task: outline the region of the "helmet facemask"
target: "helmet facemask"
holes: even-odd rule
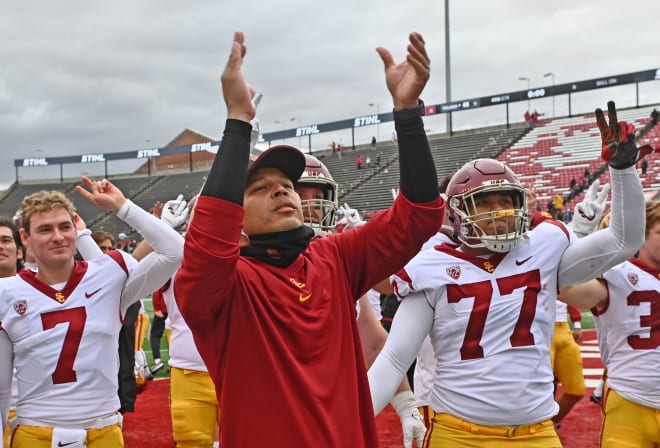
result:
[[[514,248],[520,238],[526,233],[528,226],[528,217],[526,191],[522,186],[505,181],[499,180],[486,182],[480,187],[473,189],[462,194],[456,194],[450,198],[448,206],[450,219],[453,223],[454,229],[459,240],[468,247],[475,248],[486,248],[493,252],[507,252]],[[477,207],[476,200],[483,195],[497,193],[510,195],[513,201],[513,208],[509,209],[489,211],[477,213]],[[500,222],[502,217],[512,217],[513,219],[506,222],[507,227],[504,232],[498,232],[496,222]],[[487,234],[479,225],[492,221],[492,228],[496,230],[494,235]]]
[[[336,196],[334,199],[330,199],[334,194],[332,190],[324,190],[325,199],[311,199],[301,200],[301,204],[304,218],[304,224],[310,227],[315,231],[316,235],[322,235],[334,229],[336,225],[336,211],[338,206]]]
[[[309,154],[305,154],[306,164],[305,169],[296,184],[296,190],[300,195],[299,187],[309,187],[322,190],[322,196],[317,194],[315,198],[309,199],[305,199],[301,198],[302,211],[305,225],[313,229],[317,236],[323,236],[335,229],[337,217],[336,214],[338,207],[338,185],[334,180],[326,166],[317,158]]]

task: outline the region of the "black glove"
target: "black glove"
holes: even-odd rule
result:
[[[638,148],[636,142],[642,135],[636,138],[634,131],[634,125],[623,122],[618,122],[617,117],[615,103],[609,100],[608,107],[609,125],[600,107],[595,111],[597,122],[601,135],[603,145],[601,155],[602,159],[608,163],[613,169],[623,169],[634,165],[642,158],[655,150],[649,145],[645,145]],[[651,115],[651,122],[643,129],[647,132],[658,122],[658,114],[655,110]]]

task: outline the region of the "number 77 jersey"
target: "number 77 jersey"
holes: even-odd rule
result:
[[[553,398],[553,375],[550,364],[550,346],[554,330],[558,267],[563,253],[570,243],[568,232],[563,225],[547,221],[532,231],[508,253],[495,253],[489,258],[471,256],[445,244],[422,252],[411,261],[399,275],[393,277],[395,290],[402,298],[414,292],[422,292],[435,316],[430,334],[436,357],[435,378],[431,401],[432,407],[438,412],[445,412],[482,425],[519,425],[543,421],[554,415],[558,410]]]

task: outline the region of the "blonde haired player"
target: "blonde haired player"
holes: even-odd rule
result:
[[[21,234],[24,244],[31,249],[38,265],[38,273],[23,270],[18,276],[0,280],[0,339],[11,342],[10,351],[0,342],[0,391],[11,381],[11,367],[16,366],[18,385],[17,426],[13,433],[12,448],[48,448],[55,446],[101,448],[123,446],[117,392],[117,348],[120,319],[127,307],[162,284],[175,270],[181,260],[183,240],[174,231],[125,198],[121,191],[107,180],[95,181],[82,177],[87,188],[77,187],[80,194],[100,207],[114,213],[145,236],[156,249],[154,255],[140,263],[116,251],[87,262],[75,262],[73,256],[76,250],[76,232],[73,220],[75,209],[69,199],[59,192],[42,191],[26,197],[22,205],[23,228]],[[3,400],[0,404],[0,410],[5,411],[7,403]]]

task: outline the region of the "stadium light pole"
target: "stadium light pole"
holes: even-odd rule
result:
[[[545,74],[544,73],[544,78],[549,77],[549,75],[552,79],[552,109],[552,114],[553,120],[555,117],[555,94],[554,90],[555,80],[555,75],[553,72],[549,72]]]
[[[528,93],[531,88],[531,81],[529,77],[520,76],[518,79],[518,80],[523,81],[527,81],[527,87]],[[528,111],[530,110],[531,106],[531,101],[528,94]]]
[[[284,130],[286,126],[287,121],[291,122],[296,120],[296,117],[292,117],[286,120],[275,120],[274,122],[275,124],[279,124],[282,126],[282,130]],[[286,138],[283,139],[284,144],[286,144]]]
[[[376,111],[377,115],[380,115],[380,107],[378,103],[369,103],[368,105],[371,107],[376,107]],[[380,125],[380,121],[378,118],[377,127],[377,139],[379,143],[380,141],[380,130],[379,132]]]

